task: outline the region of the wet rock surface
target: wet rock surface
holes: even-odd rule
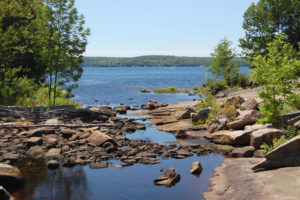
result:
[[[176,173],[174,168],[170,168],[158,178],[154,180],[154,184],[157,185],[164,185],[169,187],[173,186],[180,181],[180,174],[178,174]]]

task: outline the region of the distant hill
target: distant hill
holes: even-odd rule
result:
[[[184,66],[209,66],[212,61],[212,57],[187,57],[171,56],[153,55],[148,56],[130,57],[84,57],[84,61],[81,66],[84,67],[121,67],[153,67],[159,66],[163,67]],[[248,65],[247,61],[241,58],[237,58],[232,62],[240,66],[244,66]]]

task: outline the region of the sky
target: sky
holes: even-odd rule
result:
[[[85,56],[127,57],[146,55],[164,55],[187,56],[210,56],[217,44],[225,37],[232,42],[237,52],[241,51],[238,45],[238,40],[244,36],[244,31],[242,27],[243,19],[243,15],[252,2],[257,3],[259,0],[76,0],[76,6],[79,12],[85,16],[86,24],[91,30],[91,34],[88,38],[89,42],[86,49]]]

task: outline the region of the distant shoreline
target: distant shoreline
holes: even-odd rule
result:
[[[212,62],[212,57],[194,57],[174,56],[152,55],[148,56],[130,57],[84,57],[84,61],[81,65],[81,67],[202,67],[209,66]],[[237,64],[239,66],[249,66],[248,62],[244,59],[240,57],[233,59],[233,64]]]

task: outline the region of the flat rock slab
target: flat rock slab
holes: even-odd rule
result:
[[[157,126],[157,129],[161,131],[170,132],[176,132],[178,130],[189,130],[194,127],[193,126],[193,125],[190,119],[184,119],[186,120],[182,120],[172,123],[170,123],[162,125]]]
[[[257,163],[261,161],[261,158],[229,158],[224,161],[221,166],[215,169],[214,176],[211,180],[211,185],[209,192],[205,192],[204,195],[207,200],[223,200],[234,199],[238,200],[240,199],[255,200],[259,199],[270,200],[287,200],[285,199],[294,200],[299,199],[300,193],[299,189],[300,185],[299,177],[300,175],[300,167],[290,167],[254,173],[251,168]]]
[[[222,131],[216,132],[207,137],[212,140],[216,143],[220,144],[235,145],[249,145],[250,143],[250,131],[246,131],[242,130],[238,131],[234,131],[224,130],[226,131]]]

